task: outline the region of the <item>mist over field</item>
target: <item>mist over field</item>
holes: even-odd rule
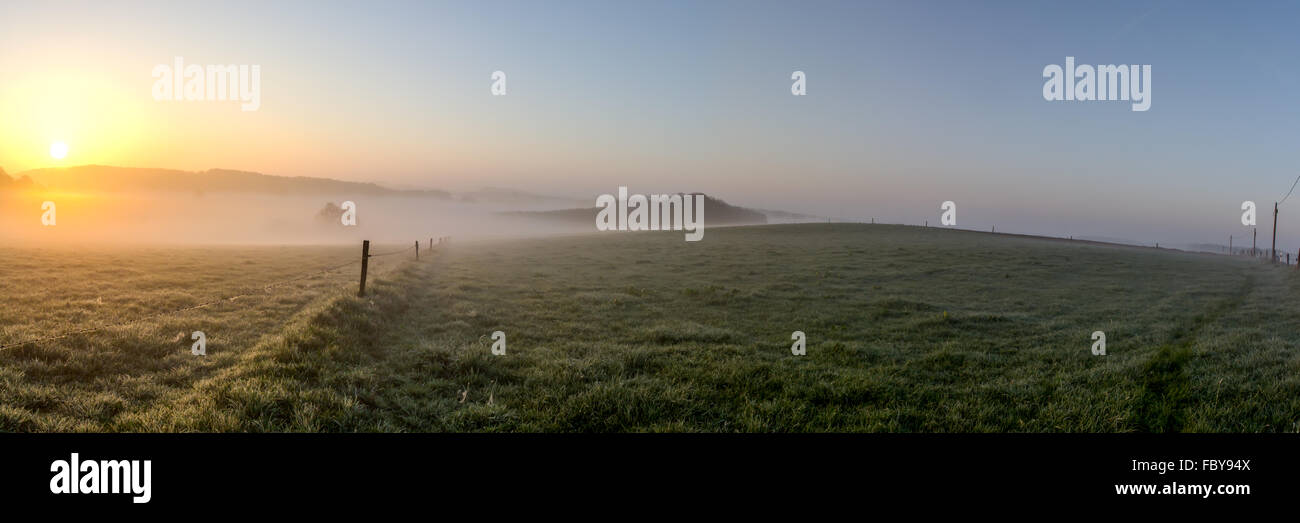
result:
[[[597,208],[592,198],[574,198],[495,188],[459,193],[425,189],[395,189],[375,184],[303,177],[285,177],[246,172],[215,170],[199,172],[95,166],[30,171],[0,183],[0,216],[4,224],[0,238],[25,243],[151,243],[192,245],[215,244],[325,244],[358,242],[397,243],[447,236],[482,239],[517,238],[596,231]],[[746,209],[706,194],[704,224],[708,226],[825,221],[822,217],[782,211]],[[345,225],[341,219],[344,201],[355,205],[356,225]],[[45,202],[54,203],[53,225],[43,223]]]
[[[9,182],[9,190],[0,190],[0,240],[25,243],[46,243],[277,244],[315,244],[356,243],[363,239],[378,243],[397,243],[446,236],[489,238],[532,236],[574,231],[574,226],[527,219],[502,213],[558,209],[580,204],[580,200],[556,198],[502,190],[485,190],[455,195],[439,191],[395,190],[364,184],[321,179],[297,179],[248,173],[137,170],[89,166],[25,174],[33,182]],[[327,206],[341,206],[346,200],[356,204],[357,225],[344,227],[337,214],[323,212]],[[42,203],[55,202],[55,225],[44,226]]]
[[[0,195],[0,215],[6,224],[0,238],[30,243],[55,242],[206,244],[310,244],[355,243],[363,239],[388,243],[443,236],[488,237],[535,235],[563,232],[564,228],[505,217],[498,213],[512,208],[501,204],[466,203],[402,197],[367,197],[351,198],[358,208],[358,225],[345,227],[336,221],[326,221],[316,216],[327,203],[342,204],[344,198],[231,194],[198,195],[154,192],[87,196],[70,194],[57,198],[57,225],[48,227],[41,225],[41,203],[46,199],[30,195]]]
[[[488,188],[457,193],[409,186],[395,187],[314,177],[290,177],[218,169],[196,172],[163,169],[84,166],[58,169],[40,169],[6,176],[0,183],[0,239],[27,244],[47,243],[292,245],[353,244],[365,239],[378,243],[396,243],[447,236],[469,239],[521,238],[595,231],[594,195],[538,194],[514,189]],[[963,204],[959,228],[1088,240],[1222,253],[1229,241],[1190,231],[1185,223],[1154,227],[1115,213],[1092,217],[1066,216],[1024,222],[1024,209],[990,209]],[[937,216],[914,212],[924,206],[920,202],[896,201],[870,206],[757,199],[753,207],[734,205],[715,194],[707,198],[705,227],[772,223],[843,222],[938,225]],[[348,201],[357,205],[357,225],[344,226],[324,209]],[[57,226],[42,226],[42,203],[55,202]],[[1249,227],[1233,231],[1237,248],[1249,246]],[[1291,252],[1287,234],[1279,237],[1280,252]]]

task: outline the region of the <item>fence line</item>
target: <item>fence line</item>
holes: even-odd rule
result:
[[[369,257],[379,257],[392,255],[406,253],[416,248],[413,246],[397,251],[393,251],[385,253],[377,254],[369,254]],[[357,263],[356,261],[352,263]]]
[[[363,260],[354,260],[349,262],[308,272],[293,278],[270,283],[257,287],[258,290],[252,290],[177,309],[154,313],[127,321],[107,324],[65,332],[57,335],[32,339],[0,345],[1,351],[37,343],[59,340],[78,335],[131,325],[162,317],[212,306],[224,302],[237,300],[241,298],[265,293],[269,290],[333,271],[363,263]],[[412,246],[402,250],[379,254],[370,254],[369,257],[376,257],[387,256],[409,252],[417,247]]]

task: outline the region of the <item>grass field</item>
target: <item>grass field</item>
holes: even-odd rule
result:
[[[0,249],[0,346],[106,325],[127,324],[50,341],[0,350],[0,430],[81,431],[164,430],[160,425],[138,419],[138,414],[174,402],[204,378],[239,361],[239,357],[266,337],[274,337],[294,315],[314,304],[355,291],[359,262],[327,272],[316,270],[360,260],[357,248],[283,247],[211,248],[51,249]],[[207,334],[208,356],[195,358],[190,351],[194,330]],[[400,267],[399,256],[372,259],[372,272],[381,274]],[[156,315],[214,301],[214,305],[172,314]],[[270,289],[264,286],[289,280]],[[219,301],[240,294],[234,301]]]
[[[368,298],[355,298],[353,267],[203,310],[0,352],[0,430],[43,431],[1118,431],[1300,431],[1300,308],[1298,271],[1227,257],[929,228],[841,223],[709,229],[703,242],[684,242],[679,232],[606,234],[505,242],[458,243],[418,262],[397,263],[373,283]],[[202,301],[254,281],[270,282],[356,255],[350,248],[162,249],[140,254],[9,250],[0,257],[0,344],[57,331],[60,325],[128,318]],[[209,334],[209,356],[189,355],[191,330]],[[498,329],[507,333],[507,355],[493,356],[490,334]],[[807,332],[807,356],[791,355],[791,332]],[[1091,355],[1091,332],[1105,331],[1108,356]]]

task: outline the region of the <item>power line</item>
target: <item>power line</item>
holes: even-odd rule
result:
[[[1287,198],[1291,195],[1297,185],[1300,184],[1300,176],[1298,176],[1291,188],[1283,199],[1278,202],[1279,205],[1285,202]]]

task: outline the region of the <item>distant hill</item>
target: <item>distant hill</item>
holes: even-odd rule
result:
[[[777,210],[757,209],[756,210],[766,215],[768,219],[776,223],[794,223],[825,222],[827,218],[813,215],[798,213]]]
[[[704,218],[706,226],[733,225],[755,225],[768,223],[767,216],[759,211],[731,205],[720,199],[705,195]],[[557,224],[568,224],[588,228],[593,227],[600,207],[591,207],[548,211],[514,212],[503,212],[502,215],[539,220]]]
[[[325,195],[348,194],[376,196],[408,196],[452,199],[450,192],[436,190],[399,190],[387,188],[373,183],[352,182],[323,178],[273,176],[259,173],[216,169],[198,172],[150,168],[131,168],[90,165],[78,167],[38,169],[22,173],[48,189],[84,192],[117,192],[158,191],[196,193],[216,192],[233,193],[259,193],[279,195]]]
[[[490,188],[455,195],[447,191],[420,189],[396,189],[373,183],[353,182],[313,177],[288,177],[241,171],[217,169],[194,172],[169,169],[120,167],[87,165],[78,167],[36,169],[24,172],[17,180],[0,170],[0,190],[33,188],[82,193],[168,192],[186,194],[226,193],[263,194],[281,196],[320,196],[330,198],[342,196],[381,196],[427,198],[455,202],[505,205],[518,210],[498,214],[558,224],[592,227],[598,208],[561,208],[580,205],[589,200],[542,195],[512,189]],[[705,199],[705,220],[709,226],[766,224],[770,221],[810,221],[816,217],[779,211],[764,211],[734,206],[714,197],[703,195]]]
[[[460,200],[469,203],[491,203],[514,204],[553,204],[552,207],[577,205],[581,205],[581,200],[571,198],[543,195],[519,190],[489,187],[476,191],[457,194]]]

